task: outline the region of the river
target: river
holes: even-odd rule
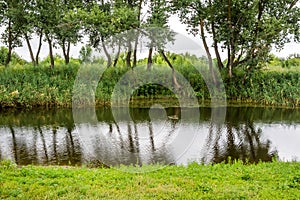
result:
[[[82,121],[74,120],[74,112],[70,109],[3,110],[0,114],[0,159],[11,159],[19,165],[33,164],[38,165],[83,165],[97,166],[104,165],[108,166],[154,164],[168,164],[185,165],[190,162],[211,163],[228,162],[228,160],[238,159],[253,163],[261,161],[269,162],[276,158],[282,161],[300,161],[300,110],[296,109],[244,107],[226,107],[223,121],[215,122],[212,118],[212,108],[208,107],[194,108],[165,108],[160,107],[154,108],[130,108],[130,119],[126,114],[126,108],[116,108],[112,109],[103,107],[95,109],[96,121]],[[188,118],[182,119],[182,113],[187,113]],[[112,114],[117,113],[118,119]],[[199,112],[199,116],[192,114]]]

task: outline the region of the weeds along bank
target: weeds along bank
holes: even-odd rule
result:
[[[0,67],[0,103],[1,107],[37,107],[41,106],[46,107],[70,107],[72,103],[73,87],[80,64],[72,61],[69,65],[59,64],[52,70],[46,65],[39,66],[23,65],[4,67]],[[230,79],[225,75],[222,77],[225,87],[227,99],[244,103],[248,103],[264,105],[285,106],[296,107],[300,105],[300,71],[295,70],[291,71],[278,71],[257,71],[246,76],[242,71],[236,73],[234,77]],[[97,89],[95,95],[96,101],[99,105],[108,103],[117,82],[128,72],[133,71],[122,65],[115,67],[108,68],[101,77],[93,77],[93,66],[86,66],[83,72],[88,80],[99,80]],[[186,91],[191,93],[186,95],[196,95],[200,101],[209,100],[210,95],[202,77],[194,67],[187,65],[175,65],[178,72],[184,76],[193,88],[194,92]],[[151,85],[144,85],[134,92],[133,99],[170,98],[175,97],[169,88],[154,84]],[[169,67],[165,66],[151,72],[152,80],[159,82],[170,82],[172,78]],[[124,88],[114,92],[120,96],[124,95],[125,89],[133,82],[138,83],[143,81],[147,73],[137,73],[124,80],[121,84]],[[89,85],[82,84],[79,88],[75,88],[77,95],[82,91],[90,91]],[[201,75],[209,76],[208,70]],[[181,85],[184,92],[187,85]],[[161,73],[168,75],[162,78]],[[178,78],[179,83],[181,78]]]

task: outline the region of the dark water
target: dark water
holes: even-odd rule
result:
[[[110,108],[98,108],[96,112],[97,122],[82,121],[74,123],[72,109],[39,110],[27,111],[21,110],[0,111],[0,159],[12,159],[19,165],[36,164],[83,165],[81,164],[96,165],[102,164],[109,165],[149,164],[153,163],[170,164],[186,164],[193,161],[208,163],[216,163],[229,160],[227,158],[246,160],[250,162],[271,161],[275,157],[285,161],[300,160],[300,110],[294,109],[254,108],[246,107],[227,107],[225,119],[222,123],[216,123],[211,120],[212,108],[185,108],[181,110],[177,108],[156,109],[136,108],[130,109],[131,120],[126,117],[125,109],[119,108],[115,110],[119,116],[117,121]],[[190,113],[189,117],[182,120],[182,112]],[[200,117],[192,113],[200,111]]]

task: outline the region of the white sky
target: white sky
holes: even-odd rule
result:
[[[186,32],[186,27],[185,25],[180,23],[178,17],[176,16],[172,16],[169,21],[169,24],[171,28],[172,29],[176,32],[188,37],[198,44],[198,45],[202,47],[202,52],[204,51],[203,48],[202,41],[201,43],[200,37],[194,37]],[[300,44],[294,43],[287,43],[284,48],[284,49],[279,52],[274,50],[272,51],[276,56],[285,58],[294,53],[300,53]],[[20,55],[23,59],[30,60],[30,57],[26,43],[24,41],[23,47],[17,48],[14,51]],[[78,58],[80,49],[82,45],[80,42],[77,46],[71,48],[71,57]],[[48,47],[47,43],[43,43],[42,49],[40,55],[41,58],[45,58],[48,54]],[[35,36],[31,42],[34,53],[35,54],[38,44],[38,38]],[[54,49],[54,53],[56,53],[62,55],[60,47],[59,49]],[[221,55],[223,59],[226,57],[226,52],[224,52],[220,51]],[[4,27],[0,27],[0,33],[4,32]],[[212,40],[208,37],[208,42],[211,46]],[[214,52],[212,48],[211,49],[212,56],[214,56]],[[1,40],[0,42],[0,46],[4,46]]]

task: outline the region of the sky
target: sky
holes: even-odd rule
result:
[[[171,29],[176,32],[180,34],[181,36],[185,36],[190,39],[189,40],[195,42],[193,43],[198,44],[201,49],[200,48],[199,53],[201,56],[204,51],[204,49],[202,43],[200,39],[200,36],[196,37],[193,36],[187,33],[186,29],[186,25],[180,23],[180,22],[177,16],[171,16],[169,20],[169,24]],[[287,43],[284,48],[280,51],[273,50],[272,53],[279,57],[284,58],[288,57],[291,54],[296,53],[300,53],[300,44],[294,43]],[[27,46],[25,42],[24,41],[23,47],[21,47],[14,49],[15,52],[19,54],[22,58],[29,61],[30,59]],[[78,58],[80,49],[81,49],[82,45],[82,43],[80,43],[75,46],[72,46],[70,54],[71,54],[71,57]],[[44,43],[42,47],[41,53],[39,57],[44,58],[48,55],[48,47],[47,43]],[[34,50],[34,54],[35,54],[38,44],[38,39],[35,35],[31,41],[33,50]],[[181,43],[183,49],[185,48],[188,43],[186,45],[184,42],[184,37],[180,37],[180,41],[178,41],[179,45]],[[61,49],[54,49],[54,53],[56,53],[62,55],[62,53]],[[226,58],[226,52],[224,52],[220,51],[221,55],[222,58]],[[208,38],[208,42],[210,46],[212,45],[212,39]],[[0,30],[1,34],[4,30],[4,27],[1,27]],[[213,57],[214,57],[214,52],[212,48],[211,47],[211,52]],[[0,42],[0,46],[4,46],[1,40]]]

